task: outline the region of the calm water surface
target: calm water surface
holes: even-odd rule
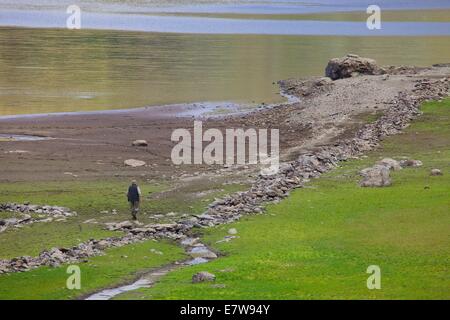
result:
[[[382,64],[405,64],[428,65],[441,62],[450,62],[450,36],[417,36],[422,29],[407,28],[409,36],[381,37],[363,37],[353,32],[338,36],[317,36],[323,28],[313,24],[311,35],[227,34],[185,34],[186,28],[177,20],[169,25],[177,30],[168,30],[157,24],[161,32],[138,32],[124,31],[139,19],[133,13],[166,12],[217,12],[262,13],[270,15],[292,8],[300,12],[315,10],[315,12],[349,10],[365,5],[365,1],[342,1],[337,6],[335,1],[314,1],[309,5],[296,1],[241,1],[235,2],[213,1],[79,1],[92,15],[101,15],[106,22],[110,21],[107,15],[126,14],[129,18],[119,30],[73,30],[42,28],[59,26],[64,23],[66,1],[32,1],[24,0],[16,1],[0,0],[0,115],[52,112],[101,110],[202,101],[228,101],[250,103],[269,103],[281,101],[275,81],[286,78],[323,74],[328,59],[351,52],[375,58]],[[427,8],[450,6],[450,1],[427,1]],[[431,27],[445,34],[450,34],[447,24]],[[410,8],[421,8],[423,1],[405,1]],[[29,28],[6,27],[14,19]],[[265,33],[273,33],[277,28],[266,23]],[[242,23],[244,29],[256,22],[250,19]],[[208,24],[200,24],[198,32],[208,31]],[[386,5],[393,6],[401,2],[385,1]],[[36,10],[43,13],[40,17],[35,15]],[[58,19],[48,18],[58,14]],[[171,19],[187,18],[171,16]],[[31,19],[21,19],[28,15]],[[10,15],[14,11],[18,16]]]
[[[448,37],[397,37],[375,38],[353,37],[320,37],[244,35],[197,35],[117,32],[113,31],[21,29],[0,28],[0,114],[15,114],[124,108],[176,103],[202,101],[272,102],[279,101],[278,87],[272,83],[284,78],[323,74],[326,62],[331,58],[351,52],[375,58],[382,64],[408,64],[427,65],[440,62],[449,62],[450,52],[450,42]]]

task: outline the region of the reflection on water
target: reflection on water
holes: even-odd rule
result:
[[[255,34],[278,35],[311,35],[364,36],[436,36],[446,35],[450,37],[450,22],[420,22],[410,21],[406,22],[388,21],[383,21],[382,28],[378,30],[369,30],[366,25],[366,17],[357,21],[310,21],[302,19],[271,19],[271,15],[265,19],[239,18],[223,18],[195,16],[169,15],[117,14],[104,14],[83,12],[81,21],[82,29],[105,30],[136,31],[171,33],[214,34]],[[65,11],[29,11],[14,10],[10,11],[3,11],[0,17],[0,25],[7,26],[38,28],[66,28],[67,15]]]
[[[385,38],[241,35],[201,35],[138,33],[134,32],[0,28],[0,115],[15,114],[125,108],[154,105],[200,101],[215,101],[274,102],[280,99],[275,81],[286,78],[313,75],[322,75],[325,64],[331,58],[351,52],[375,58],[382,64],[408,64],[427,65],[440,62],[447,62],[450,55],[450,42],[448,37],[405,37]]]
[[[284,0],[165,0],[74,0],[0,0],[0,9],[56,9],[58,10],[66,8],[68,5],[77,4],[86,11],[97,12],[126,12],[130,13],[169,12],[237,13],[284,14],[301,13],[346,11],[361,10],[365,11],[368,5],[377,4],[385,10],[400,9],[422,9],[449,8],[450,4],[448,0],[405,0],[398,1],[388,0],[378,0],[374,4],[373,0]]]

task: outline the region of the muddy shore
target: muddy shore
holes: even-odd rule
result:
[[[0,118],[0,134],[28,135],[52,138],[33,141],[0,141],[0,182],[28,181],[113,179],[136,178],[144,181],[159,180],[175,180],[187,175],[217,175],[233,169],[220,166],[206,166],[202,165],[176,166],[172,164],[170,154],[175,143],[171,141],[171,133],[178,128],[192,129],[194,119],[201,119],[205,128],[216,128],[223,131],[227,128],[280,129],[280,152],[283,160],[290,160],[305,150],[310,150],[320,146],[333,144],[337,140],[351,136],[370,118],[376,117],[389,107],[392,100],[401,91],[408,93],[414,91],[415,80],[441,78],[450,75],[450,67],[444,65],[426,68],[403,68],[389,74],[360,76],[334,81],[325,78],[293,79],[279,82],[284,92],[299,97],[300,101],[275,107],[260,107],[251,112],[240,113],[226,114],[212,116],[215,107],[197,104],[101,112],[46,115]],[[125,166],[123,161],[130,158],[146,161],[146,166],[135,168]],[[137,139],[146,139],[148,147],[134,147],[131,142]],[[252,172],[252,168],[240,168]]]

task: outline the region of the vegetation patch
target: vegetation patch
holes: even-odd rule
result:
[[[140,272],[167,264],[184,257],[183,250],[174,244],[167,242],[146,241],[146,242],[106,250],[105,255],[90,258],[88,262],[78,264],[81,274],[81,290],[69,290],[66,285],[66,281],[71,274],[66,273],[68,265],[64,265],[56,268],[44,267],[27,272],[7,274],[0,276],[0,299],[71,299],[81,297],[101,288],[117,285],[134,280]]]

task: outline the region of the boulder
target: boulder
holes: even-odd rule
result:
[[[181,241],[181,245],[186,246],[192,246],[196,244],[197,242],[198,244],[198,238],[188,238],[190,237],[186,238]]]
[[[423,165],[423,163],[419,160],[414,160],[410,159],[408,160],[404,160],[400,161],[400,165],[403,167],[419,167]]]
[[[376,164],[378,164],[386,167],[389,169],[394,171],[401,170],[402,168],[399,162],[396,160],[389,158],[385,158],[383,159]]]
[[[326,68],[325,75],[333,80],[348,78],[357,75],[361,74],[366,75],[373,75],[382,73],[381,70],[377,65],[375,60],[367,58],[363,58],[353,54],[349,54],[342,58],[335,58],[330,60]]]
[[[209,261],[207,259],[201,258],[197,257],[199,258],[195,258],[185,263],[188,265],[196,265],[206,263]]]
[[[192,281],[193,283],[208,282],[215,281],[215,277],[216,278],[214,274],[204,271],[196,273],[192,277]]]
[[[136,140],[132,142],[132,146],[137,146],[141,147],[148,146],[148,144],[146,140]]]
[[[442,176],[443,174],[441,170],[439,169],[433,169],[430,171],[430,175],[433,176]]]
[[[128,166],[135,167],[140,167],[146,165],[146,162],[139,160],[132,159],[128,159],[124,161],[124,164]]]
[[[193,247],[189,253],[193,258],[198,258],[196,257],[202,258],[213,259],[217,258],[217,255],[206,247],[202,246],[198,247]]]
[[[100,240],[100,241],[96,243],[94,247],[99,250],[103,250],[107,249],[110,245],[108,241],[104,240]]]
[[[237,229],[233,228],[230,228],[228,231],[229,234],[233,235],[237,234]]]
[[[376,165],[376,166],[364,169],[359,173],[364,177],[360,183],[360,187],[385,187],[391,185],[391,181],[388,168],[380,165]]]

